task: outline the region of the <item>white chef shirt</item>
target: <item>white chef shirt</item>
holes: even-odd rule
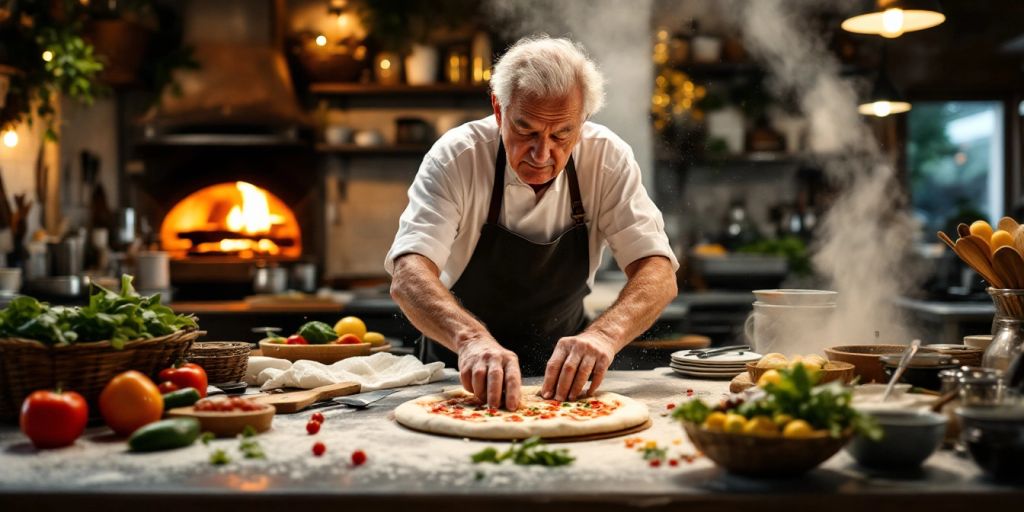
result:
[[[385,262],[386,272],[393,273],[395,257],[415,252],[430,259],[441,269],[440,280],[450,289],[467,267],[486,221],[492,190],[500,130],[494,115],[456,127],[444,134],[427,153],[408,192],[409,204],[401,216],[399,229]],[[640,169],[628,144],[606,127],[587,121],[583,126],[581,138],[573,152],[589,235],[589,287],[593,287],[594,277],[600,265],[603,247],[607,243],[621,269],[643,257],[659,255],[670,259],[675,270],[679,267],[666,235],[662,216],[642,185]],[[503,204],[499,219],[502,226],[534,242],[549,243],[572,225],[567,173],[561,171],[539,200],[531,187],[522,181],[506,161]]]

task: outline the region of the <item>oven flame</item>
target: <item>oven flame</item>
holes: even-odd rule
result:
[[[301,256],[300,232],[296,218],[286,204],[269,192],[255,185],[242,181],[214,185],[194,192],[174,206],[165,218],[161,230],[161,238],[164,248],[179,257],[191,255],[227,255],[247,259],[266,256],[293,258]]]

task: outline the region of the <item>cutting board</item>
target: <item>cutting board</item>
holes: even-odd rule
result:
[[[277,414],[285,414],[298,412],[308,407],[314,403],[336,397],[359,393],[361,387],[359,383],[348,381],[338,383],[306,390],[291,391],[279,393],[272,393],[255,397],[251,400],[274,406]]]

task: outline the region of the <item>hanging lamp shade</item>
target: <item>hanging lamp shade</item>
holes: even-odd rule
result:
[[[858,106],[858,112],[863,115],[872,115],[878,117],[885,117],[889,115],[903,113],[911,110],[911,104],[904,99],[890,79],[884,65],[880,70],[870,96],[866,102],[862,103]]]
[[[896,38],[908,32],[919,31],[939,25],[945,21],[945,17],[936,0],[871,0],[866,2],[866,8],[859,13],[843,21],[841,26],[844,30],[855,33],[880,35],[887,38]]]

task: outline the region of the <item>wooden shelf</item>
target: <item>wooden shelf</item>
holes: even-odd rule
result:
[[[397,156],[418,155],[425,155],[431,146],[427,144],[391,144],[372,146],[361,146],[353,144],[345,144],[335,145],[323,143],[316,143],[315,150],[320,153],[360,155],[369,155],[384,156],[393,155]]]
[[[439,96],[452,95],[483,96],[488,94],[489,89],[487,85],[446,84],[442,83],[430,85],[415,86],[411,85],[387,85],[352,83],[317,82],[310,85],[310,92],[317,94],[330,95],[369,96],[398,95],[434,95]]]

